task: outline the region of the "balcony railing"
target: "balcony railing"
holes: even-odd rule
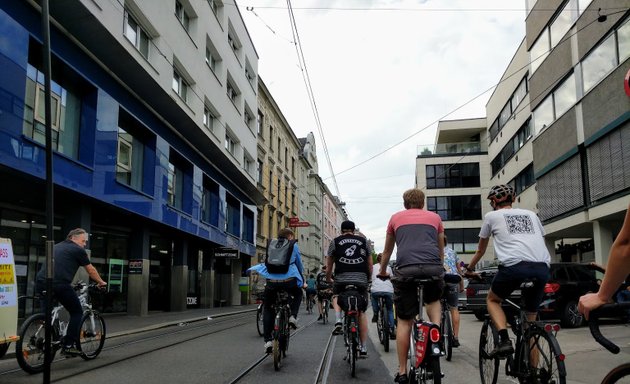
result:
[[[419,145],[418,148],[417,155],[423,157],[451,155],[463,154],[482,153],[487,153],[487,144],[480,142],[458,142],[456,143],[444,143],[432,145]]]

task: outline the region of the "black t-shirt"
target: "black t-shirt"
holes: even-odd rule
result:
[[[65,240],[54,246],[53,256],[54,270],[53,284],[71,284],[74,277],[79,267],[91,264],[85,249],[70,240]],[[41,283],[45,281],[46,277],[46,264],[44,264],[37,275],[37,281]]]
[[[322,271],[323,272],[319,272],[316,277],[316,285],[317,289],[325,289],[329,288],[329,284],[327,283],[326,276],[326,272]]]
[[[354,281],[367,283],[370,277],[368,260],[370,253],[365,237],[353,234],[344,234],[334,239],[331,243],[328,252],[328,256],[333,257],[335,266],[334,272],[336,282]]]

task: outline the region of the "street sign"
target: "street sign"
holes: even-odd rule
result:
[[[309,222],[305,222],[299,221],[297,222],[289,223],[289,226],[292,227],[306,227],[310,226],[310,224]]]
[[[290,218],[289,219],[289,223],[291,224],[299,222],[301,220],[297,217],[292,217]]]

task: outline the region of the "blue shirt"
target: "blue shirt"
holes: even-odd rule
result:
[[[258,264],[251,267],[247,270],[248,273],[254,271],[262,276],[267,279],[278,280],[282,280],[287,279],[293,277],[297,278],[297,286],[302,287],[304,282],[302,274],[303,274],[303,267],[299,250],[298,244],[296,242],[294,245],[290,263],[287,273],[281,274],[275,273],[269,273],[264,262]]]
[[[458,256],[456,252],[452,248],[444,246],[444,265],[447,274],[453,274],[458,275]]]

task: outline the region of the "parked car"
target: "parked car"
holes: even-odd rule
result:
[[[589,264],[577,263],[551,263],[550,279],[546,285],[543,300],[539,308],[541,318],[548,319],[559,319],[564,327],[571,328],[583,325],[584,319],[577,309],[578,298],[586,293],[598,290],[598,280],[595,273],[598,268]],[[496,267],[480,270],[481,280],[471,279],[466,291],[467,297],[467,308],[472,311],[478,319],[482,320],[487,311],[485,300],[492,280],[497,271]],[[518,303],[520,299],[520,290],[516,290],[510,297]]]

